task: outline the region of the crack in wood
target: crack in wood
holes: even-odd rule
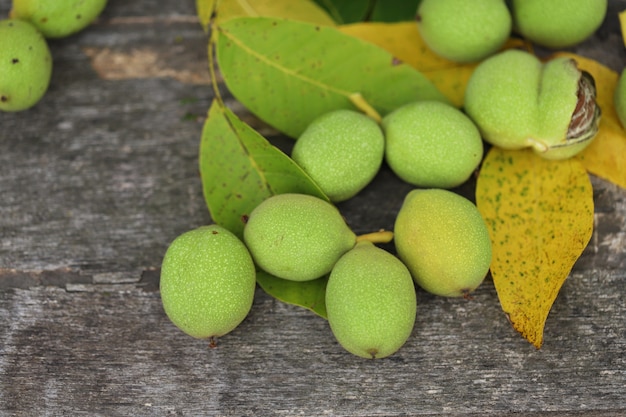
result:
[[[55,287],[64,289],[68,292],[88,292],[127,291],[140,289],[146,292],[154,292],[159,290],[160,269],[154,268],[147,268],[142,270],[98,273],[91,274],[69,268],[65,268],[54,270],[28,271],[21,271],[14,269],[0,269],[0,291],[15,289],[31,289],[37,287]]]

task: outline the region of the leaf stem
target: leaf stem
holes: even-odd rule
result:
[[[392,241],[394,236],[393,232],[381,229],[381,230],[374,232],[360,235],[356,237],[356,242],[364,241],[368,241],[375,244],[378,243],[388,243]]]
[[[353,93],[349,95],[350,101],[360,110],[373,119],[378,123],[380,123],[382,119],[380,115],[365,99],[360,93]]]
[[[222,107],[225,107],[219,90],[216,72],[217,63],[215,59],[215,44],[217,41],[218,32],[216,29],[215,19],[212,19],[211,26],[211,34],[208,43],[208,63],[211,82],[215,97]],[[215,16],[217,7],[217,1],[216,3],[211,16]]]

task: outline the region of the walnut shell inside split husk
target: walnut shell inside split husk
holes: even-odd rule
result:
[[[592,75],[585,71],[581,71],[581,76],[578,83],[578,90],[577,94],[578,100],[569,125],[565,142],[560,144],[548,147],[547,151],[541,155],[549,159],[563,159],[574,155],[578,153],[588,146],[595,137],[599,129],[599,124],[601,117],[601,110],[596,101],[597,92],[594,79]]]

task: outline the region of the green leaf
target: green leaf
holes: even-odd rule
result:
[[[203,130],[200,148],[199,165],[205,200],[214,222],[226,228],[241,238],[246,217],[258,204],[271,195],[292,192],[314,195],[327,201],[328,199],[315,183],[285,154],[270,143],[253,129],[243,122],[219,101],[214,100],[209,111]]]
[[[371,0],[316,0],[316,2],[330,14],[338,24],[344,24],[362,21],[366,19],[370,6]]]
[[[414,21],[418,6],[421,0],[377,0],[375,3],[369,19],[370,21],[387,22]]]
[[[208,24],[213,14],[218,23],[239,16],[269,16],[294,19],[322,25],[335,25],[334,20],[328,15],[324,9],[311,0],[257,0],[253,1],[231,0],[197,0],[198,6],[197,5],[198,12],[201,22]]]
[[[262,271],[257,271],[257,282],[264,291],[275,298],[281,301],[309,309],[321,317],[327,318],[325,302],[325,293],[328,276],[310,281],[299,282],[287,280],[275,277]]]
[[[347,24],[367,21],[390,22],[394,22],[414,20],[418,6],[421,0],[315,0],[316,3],[328,12],[338,24]]]
[[[342,108],[357,110],[353,98],[359,96],[379,113],[384,115],[409,102],[429,99],[448,102],[447,98],[419,71],[406,64],[400,63],[386,50],[367,42],[343,33],[336,28],[283,19],[260,17],[242,17],[229,20],[217,26],[216,50],[219,67],[228,88],[235,98],[261,119],[292,138],[297,138],[314,119],[330,111]]]

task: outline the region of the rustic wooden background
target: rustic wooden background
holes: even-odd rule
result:
[[[37,106],[25,112],[0,115],[0,414],[4,416],[151,416],[174,415],[258,416],[273,415],[335,416],[429,415],[606,416],[626,415],[626,306],[623,299],[626,288],[626,191],[594,176],[595,230],[592,241],[565,283],[546,324],[544,347],[538,351],[512,330],[500,308],[492,282],[487,279],[471,300],[438,298],[418,291],[418,317],[413,336],[395,356],[373,362],[346,353],[335,341],[326,322],[306,310],[276,301],[259,290],[250,316],[214,349],[181,333],[164,317],[158,291],[159,264],[169,242],[182,232],[211,221],[202,197],[197,161],[201,125],[212,98],[206,66],[206,37],[196,20],[194,0],[111,0],[101,18],[83,33],[50,43],[55,61],[50,90]],[[339,207],[358,233],[391,227],[403,197],[412,188],[397,179],[385,168],[365,192]],[[620,38],[617,12],[626,8],[626,0],[609,0],[610,10],[603,28],[576,50],[619,71],[626,65],[626,54]],[[291,143],[247,114],[241,105],[229,98],[228,104],[243,118],[286,150]],[[0,15],[7,15],[11,1],[0,0]],[[466,184],[457,191],[470,197],[473,184]]]

